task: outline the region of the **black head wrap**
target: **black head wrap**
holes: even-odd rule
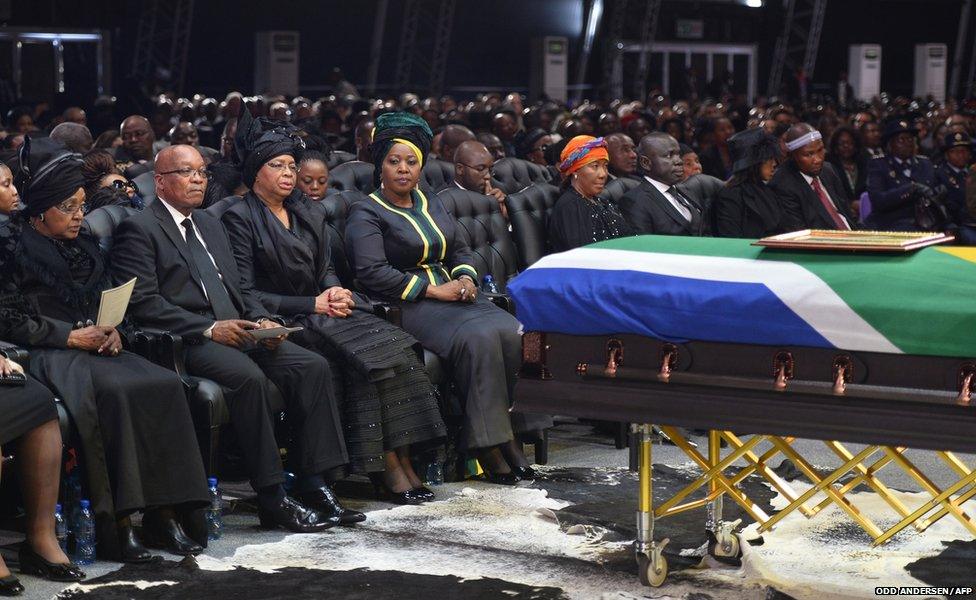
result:
[[[21,200],[24,204],[23,217],[30,218],[39,216],[50,208],[63,202],[85,185],[82,169],[83,162],[80,155],[73,153],[59,142],[50,138],[33,139],[26,135],[19,152],[18,167],[15,172],[15,186],[20,190]]]
[[[286,122],[273,120],[265,117],[254,119],[247,108],[243,107],[238,119],[238,128],[236,132],[234,143],[240,165],[243,183],[249,188],[253,187],[257,173],[264,164],[276,156],[289,155],[300,161],[305,145],[298,128]]]
[[[374,173],[374,183],[379,186],[382,164],[387,154],[398,139],[406,140],[415,146],[421,153],[420,160],[422,165],[425,164],[431,149],[433,134],[427,122],[420,117],[411,113],[399,112],[381,114],[376,119],[376,124],[369,149],[375,166]]]
[[[525,132],[518,137],[515,142],[517,158],[525,159],[533,150],[533,145],[541,139],[549,134],[544,130],[540,128],[534,128]]]

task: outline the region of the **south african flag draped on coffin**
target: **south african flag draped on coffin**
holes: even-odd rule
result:
[[[933,247],[907,254],[783,251],[750,246],[750,240],[659,236],[642,236],[612,240],[542,258],[507,285],[525,330],[582,335],[637,334],[674,342],[692,340],[766,345],[805,346],[920,355],[976,357],[976,247]]]

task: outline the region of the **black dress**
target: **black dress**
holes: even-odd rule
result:
[[[66,348],[68,336],[76,324],[96,319],[100,292],[110,286],[104,258],[93,240],[83,237],[63,242],[46,238],[27,226],[22,230],[17,251],[16,284],[37,316],[10,327],[11,341],[31,347],[31,374],[62,398],[79,432],[82,461],[96,522],[99,556],[118,557],[116,518],[148,507],[173,505],[188,510],[206,505],[209,498],[204,471],[181,379],[171,372],[126,351],[114,358]]]
[[[553,252],[561,252],[593,243],[610,239],[634,235],[634,230],[614,203],[600,198],[589,200],[580,195],[574,188],[569,187],[557,201],[548,220],[548,238],[550,247]]]
[[[726,237],[756,239],[791,231],[796,228],[790,226],[790,220],[777,196],[767,185],[748,182],[743,182],[723,188],[713,205],[715,220],[715,229],[717,237]]]
[[[28,374],[26,385],[22,387],[0,387],[0,446],[17,439],[26,433],[57,417],[53,394]],[[29,306],[14,285],[12,269],[19,229],[16,225],[8,221],[0,225],[0,340],[8,341],[8,335],[13,324],[29,319]]]
[[[457,388],[464,420],[459,446],[466,449],[485,448],[513,440],[513,428],[518,432],[544,429],[552,425],[550,417],[509,413],[521,360],[520,322],[480,294],[474,303],[437,301],[425,297],[427,286],[443,284],[466,274],[478,281],[478,274],[471,264],[470,250],[457,231],[456,223],[437,198],[416,190],[412,193],[413,207],[405,209],[388,202],[377,192],[352,205],[346,226],[346,246],[358,282],[370,295],[399,305],[402,313],[402,327],[448,364]]]
[[[284,201],[291,227],[286,228],[252,192],[224,213],[223,218],[242,277],[257,293],[267,310],[306,328],[293,338],[297,343],[319,352],[341,367],[332,370],[342,376],[344,433],[352,469],[361,473],[384,470],[383,453],[396,448],[444,437],[446,432],[433,387],[417,357],[417,340],[403,330],[372,314],[370,301],[358,294],[354,295],[356,306],[351,315],[342,319],[314,313],[315,297],[327,289],[341,285],[332,266],[327,226],[323,209],[297,192]]]

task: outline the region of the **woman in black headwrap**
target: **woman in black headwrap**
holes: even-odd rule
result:
[[[379,474],[393,502],[415,504],[434,499],[411,467],[409,445],[426,442],[446,435],[433,388],[417,357],[414,337],[372,314],[370,301],[343,288],[332,266],[327,223],[322,205],[312,201],[295,186],[304,146],[293,125],[264,118],[253,120],[247,112],[241,116],[236,139],[237,154],[242,158],[244,183],[252,190],[225,212],[222,219],[243,277],[270,311],[306,328],[292,339],[342,365],[332,370],[343,375],[345,440],[354,471]]]
[[[53,394],[27,374],[21,386],[0,386],[0,447],[9,450],[16,449],[27,520],[26,540],[21,545],[18,553],[21,572],[67,581],[78,581],[86,576],[79,568],[71,563],[58,544],[55,532],[54,512],[58,496],[62,443]],[[0,339],[5,339],[9,328],[30,318],[30,310],[25,300],[13,285],[13,266],[19,230],[18,222],[8,220],[0,225]],[[8,167],[0,162],[0,215],[11,216],[19,207],[19,196]],[[0,596],[14,596],[22,593],[25,589],[0,558]],[[0,377],[24,374],[21,367],[0,354]]]
[[[369,294],[400,304],[403,328],[449,364],[460,396],[465,418],[460,445],[476,454],[492,482],[510,484],[535,476],[513,434],[513,417],[509,412],[521,358],[520,325],[516,319],[478,294],[476,283],[478,274],[471,265],[471,254],[454,221],[436,197],[428,197],[418,189],[423,164],[430,151],[432,135],[427,122],[409,113],[391,113],[378,116],[370,150],[376,166],[374,175],[378,190],[367,199],[352,205],[346,227],[346,242],[357,280]],[[526,415],[515,415],[516,427],[526,431],[543,428],[552,423],[547,417],[532,422]]]
[[[80,158],[52,139],[28,140],[22,149],[17,180],[26,206],[20,215],[23,222],[17,247],[13,283],[29,304],[32,316],[8,327],[3,333],[9,340],[32,348],[30,373],[62,398],[79,433],[82,464],[96,522],[98,555],[128,562],[143,562],[152,558],[134,532],[128,516],[144,510],[143,537],[147,543],[182,555],[202,552],[206,531],[200,520],[209,496],[202,464],[180,377],[122,349],[122,335],[116,327],[94,325],[102,291],[111,287],[105,258],[94,240],[80,234],[85,198]],[[190,524],[199,544],[188,538],[180,523]]]

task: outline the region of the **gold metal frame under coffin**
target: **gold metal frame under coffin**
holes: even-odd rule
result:
[[[674,427],[660,426],[661,431],[703,470],[702,475],[657,507],[650,507],[650,480],[653,476],[652,470],[643,464],[640,471],[641,509],[653,512],[654,518],[660,518],[708,505],[726,495],[736,502],[758,523],[760,533],[772,530],[778,522],[796,510],[810,519],[834,503],[872,537],[874,546],[883,544],[910,525],[921,532],[950,513],[976,537],[976,521],[960,507],[976,494],[976,472],[951,452],[936,453],[945,464],[960,477],[957,482],[943,490],[905,456],[905,447],[869,446],[855,454],[835,440],[823,442],[844,464],[823,476],[792,446],[795,438],[766,435],[756,435],[744,441],[730,431],[710,431],[707,457],[700,452]],[[884,532],[850,500],[848,495],[861,484],[865,484],[878,494],[901,520]],[[879,477],[881,470],[888,465],[894,465],[913,478],[931,498],[915,509],[906,506]],[[771,517],[737,485],[754,473],[762,477],[790,503]],[[814,485],[800,494],[768,465],[777,454],[790,459]],[[740,459],[748,464],[734,476],[726,475],[724,470]],[[706,484],[708,492],[705,497],[680,503]],[[818,493],[827,496],[816,504],[809,504]],[[759,454],[756,447],[768,442],[770,448]],[[720,441],[724,440],[730,445],[723,457]],[[851,472],[856,476],[842,484],[838,481]]]

